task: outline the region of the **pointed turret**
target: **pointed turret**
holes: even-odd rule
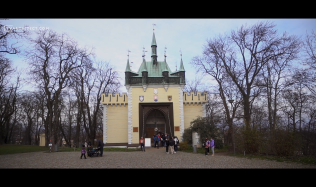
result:
[[[154,32],[153,31],[152,45],[151,43],[152,52],[152,56],[151,54],[152,60],[152,61],[154,65],[157,64],[157,46]]]
[[[182,57],[181,58],[180,67],[179,71],[185,71],[183,64]]]
[[[146,64],[145,58],[143,58],[143,62],[141,66],[142,68],[142,72],[141,70],[142,76],[142,84],[143,86],[148,84],[148,72]],[[144,86],[144,91],[146,90]]]
[[[153,34],[151,46],[157,46],[154,32],[153,33]]]
[[[181,59],[179,72],[180,78],[180,84],[185,84],[185,72],[182,59],[182,53],[181,55]]]
[[[145,58],[143,58],[143,70],[141,71],[148,71],[147,68]]]
[[[130,72],[131,71],[129,61],[129,60],[128,58],[126,68],[125,72]]]

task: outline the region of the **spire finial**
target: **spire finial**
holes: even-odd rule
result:
[[[129,50],[127,50],[128,54],[127,56],[129,57],[129,52],[132,52]]]
[[[182,56],[182,52],[180,48],[180,52],[179,50],[180,54],[181,58]]]
[[[165,46],[164,55],[166,57],[167,57],[166,54],[166,50],[167,48]]]
[[[156,26],[156,24],[153,24],[153,33],[155,29],[154,30],[154,26]]]

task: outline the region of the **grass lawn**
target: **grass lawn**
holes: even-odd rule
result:
[[[5,144],[1,145],[0,146],[0,155],[9,154],[21,153],[32,152],[36,152],[38,151],[48,153],[50,152],[48,147],[43,146],[25,145],[24,145]],[[127,148],[129,149],[123,148],[116,148],[110,147],[112,148],[104,148],[104,152],[109,151],[136,151],[141,149],[131,148]],[[58,152],[70,152],[77,151],[77,152],[81,151],[81,148],[76,148],[62,147],[58,147]],[[55,152],[54,147],[52,147],[52,152]]]

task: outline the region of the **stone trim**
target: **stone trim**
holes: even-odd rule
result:
[[[181,143],[183,141],[184,125],[184,118],[183,103],[183,90],[184,86],[185,85],[179,87],[179,102],[180,118],[180,139]]]
[[[129,93],[128,100],[128,144],[131,144],[132,142],[132,134],[133,136],[132,129],[132,89],[130,89],[130,87],[128,87],[129,89],[126,91]]]
[[[103,105],[103,141],[106,145],[107,141],[107,107],[108,107],[107,105]]]

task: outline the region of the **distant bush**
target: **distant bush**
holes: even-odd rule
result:
[[[189,150],[190,148],[190,147],[187,141],[183,141],[185,142],[180,142],[179,145],[180,146],[179,150],[182,151]]]

